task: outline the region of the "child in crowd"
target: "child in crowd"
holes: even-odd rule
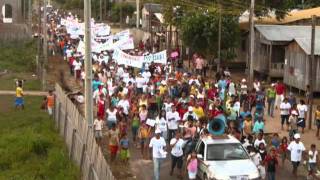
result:
[[[287,158],[287,154],[288,140],[286,136],[284,136],[281,141],[281,143],[279,147],[279,151],[281,156],[282,164],[283,168],[284,166],[285,161]]]
[[[197,175],[198,163],[197,154],[194,150],[188,157],[187,160],[187,164],[186,162],[187,166],[188,176],[190,180],[195,180]]]
[[[316,130],[316,135],[320,140],[319,136],[320,128],[320,104],[319,106],[318,104],[317,109],[315,113],[315,120],[317,131]]]
[[[120,143],[120,156],[121,160],[125,163],[128,163],[129,157],[130,159],[129,146],[129,140],[126,133],[122,135],[124,136],[120,139],[119,145]]]
[[[110,129],[108,133],[109,141],[110,158],[110,159],[112,163],[115,159],[118,151],[119,143],[119,131],[116,127],[116,125],[114,122],[111,127],[112,127],[111,130]]]
[[[93,126],[95,134],[95,138],[96,140],[98,145],[101,145],[101,141],[103,136],[102,131],[102,130],[104,123],[102,119],[100,118],[96,119],[95,120]]]
[[[134,145],[137,146],[136,142],[139,128],[140,124],[140,122],[137,112],[135,115],[134,113],[131,124],[131,129],[133,140]]]
[[[319,155],[318,157],[318,151],[316,150],[316,146],[317,145],[313,144],[312,143],[311,148],[308,153],[308,168],[309,174],[308,172],[308,177],[311,177],[315,179],[319,179],[315,176],[315,174],[317,170],[317,164],[319,160],[318,159]]]
[[[150,127],[144,122],[142,122],[142,124],[139,129],[138,136],[140,138],[140,142],[141,154],[143,158],[143,159],[147,159],[149,150],[148,149],[148,139],[150,135]]]

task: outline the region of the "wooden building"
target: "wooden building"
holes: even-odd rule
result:
[[[309,70],[311,50],[311,42],[310,38],[297,38],[288,45],[285,49],[286,53],[285,53],[284,76],[284,83],[291,87],[296,88],[300,90],[306,90],[306,88],[309,83],[309,74],[310,70]],[[320,92],[320,34],[320,27],[316,29],[315,55],[315,61],[313,62],[313,66],[315,69],[315,77],[313,77],[314,87],[313,87],[315,92]]]

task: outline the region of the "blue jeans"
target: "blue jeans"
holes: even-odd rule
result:
[[[275,172],[267,172],[267,180],[275,180]]]
[[[270,98],[272,99],[268,99],[268,115],[272,117],[273,117],[274,110],[275,100],[274,98]]]
[[[160,180],[160,170],[161,164],[163,160],[163,158],[153,158],[154,170],[154,180]]]

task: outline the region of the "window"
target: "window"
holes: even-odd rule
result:
[[[10,4],[4,4],[2,7],[2,12],[0,17],[2,17],[3,24],[4,23],[12,23],[13,12],[12,7]]]
[[[207,154],[207,160],[223,161],[230,160],[234,160],[249,159],[249,157],[247,153],[244,149],[240,143],[234,143],[232,144],[214,144],[208,145]]]
[[[205,145],[202,141],[201,144],[200,144],[198,149],[197,150],[197,154],[201,154],[202,156],[203,157],[204,157],[204,153]]]

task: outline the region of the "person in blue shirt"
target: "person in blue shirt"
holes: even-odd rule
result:
[[[254,134],[257,134],[261,132],[262,131],[264,131],[264,123],[260,117],[258,120],[258,121],[255,122],[253,128],[253,130],[252,130]]]
[[[93,81],[92,82],[92,86],[93,92],[97,90],[99,86],[100,84],[101,86],[101,81],[100,83],[99,79],[97,75],[95,75]]]

